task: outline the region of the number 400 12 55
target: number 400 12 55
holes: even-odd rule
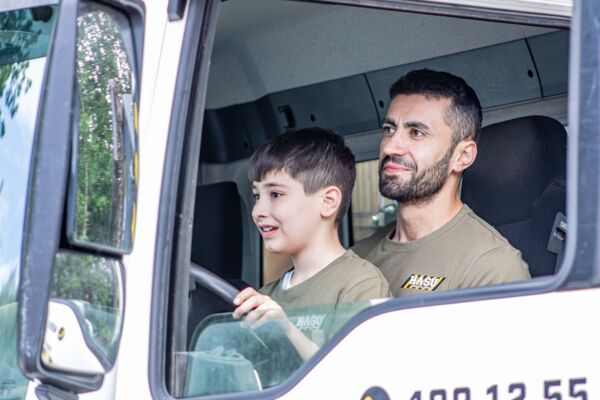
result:
[[[568,380],[568,385],[563,385],[561,379],[553,380],[547,380],[543,382],[543,400],[588,400],[588,395],[584,385],[588,382],[586,378],[573,378]],[[482,398],[479,396],[472,397],[470,387],[459,387],[452,390],[440,389],[430,390],[428,398],[426,393],[424,396],[421,391],[415,391],[409,400],[468,400]],[[527,387],[525,383],[511,383],[504,390],[500,389],[498,385],[493,385],[487,388],[485,398],[489,400],[523,400],[527,399]]]

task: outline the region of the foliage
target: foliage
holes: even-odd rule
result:
[[[51,288],[50,296],[66,299],[83,300],[87,301],[91,303],[109,307],[114,307],[118,304],[118,300],[115,296],[115,291],[114,287],[116,280],[114,266],[117,261],[106,258],[88,255],[73,253],[60,253],[56,256]]]
[[[2,40],[0,46],[2,65],[0,67],[0,97],[6,106],[6,110],[0,109],[0,138],[4,136],[6,132],[4,120],[7,116],[3,115],[3,111],[7,111],[12,119],[18,109],[18,99],[22,92],[26,92],[31,86],[31,80],[26,78],[26,71],[29,66],[29,61],[18,62],[27,59],[32,44],[38,39],[38,35],[42,31],[32,29],[33,21],[30,16],[29,10],[19,10],[0,14],[0,28],[2,32]]]
[[[78,21],[78,43],[77,70],[80,98],[79,121],[79,157],[78,161],[76,233],[79,240],[88,241],[110,245],[115,245],[114,219],[119,217],[118,199],[114,198],[115,186],[124,184],[114,178],[119,158],[115,156],[113,129],[113,103],[109,90],[110,82],[115,82],[119,93],[132,93],[131,70],[126,49],[117,24],[108,13],[97,11],[81,16]]]
[[[50,298],[59,298],[65,300],[76,300],[75,304],[81,304],[80,311],[83,317],[88,320],[93,328],[89,333],[92,338],[96,339],[101,348],[111,353],[116,344],[115,340],[119,311],[122,307],[118,286],[119,263],[115,260],[96,256],[74,253],[58,253],[55,260],[50,294]]]

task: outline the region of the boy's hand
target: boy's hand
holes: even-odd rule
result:
[[[248,287],[240,292],[234,299],[234,303],[237,307],[233,313],[233,318],[239,319],[245,314],[243,324],[252,328],[257,328],[261,326],[265,323],[271,320],[277,320],[284,329],[286,327],[287,319],[286,315],[280,305],[268,296],[258,293],[255,289]]]

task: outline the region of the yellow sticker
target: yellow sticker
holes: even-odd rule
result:
[[[403,283],[402,288],[409,289],[414,289],[428,291],[432,291],[436,290],[439,286],[445,279],[445,277],[434,276],[419,274],[411,274],[407,280]]]

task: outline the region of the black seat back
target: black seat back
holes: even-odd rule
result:
[[[200,266],[220,277],[239,289],[249,286],[242,279],[243,238],[242,234],[242,204],[235,182],[220,182],[218,183],[198,186],[196,191],[191,256],[191,262]],[[190,300],[188,320],[188,341],[196,326],[207,316],[214,313],[232,311],[232,304],[227,303],[219,296],[198,285],[190,291]],[[194,274],[191,278],[193,284]]]
[[[198,186],[196,192],[191,257],[191,261],[203,267],[226,280],[240,280],[242,272],[243,239],[242,234],[242,206],[235,182],[220,182],[212,184]]]
[[[462,186],[462,199],[468,205],[482,218],[495,227],[513,246],[521,251],[524,259],[528,263],[532,277],[552,274],[555,268],[557,255],[547,249],[549,239],[557,212],[565,213],[566,201],[566,149],[567,137],[565,129],[560,122],[548,117],[540,116],[529,116],[494,124],[483,128],[478,144],[478,154],[475,163],[465,171]]]

